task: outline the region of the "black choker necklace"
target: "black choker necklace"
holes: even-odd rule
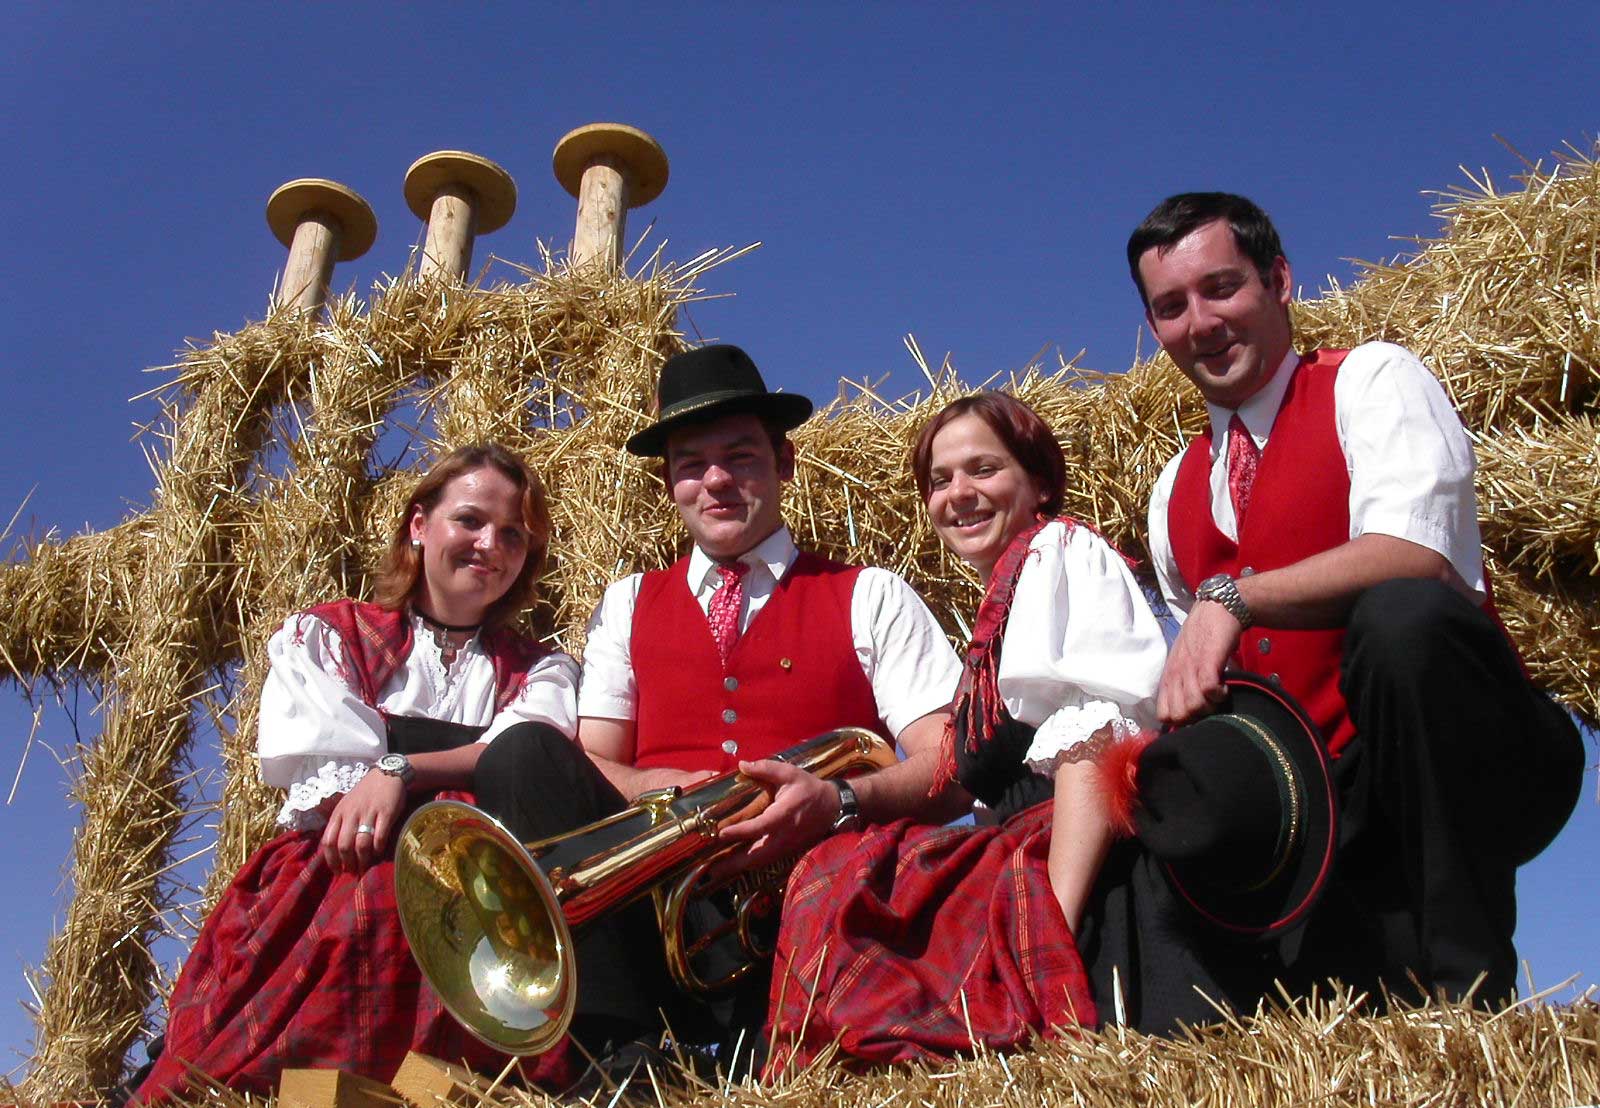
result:
[[[450,633],[475,632],[481,628],[481,622],[462,625],[452,625],[435,619],[418,609],[414,609],[423,622],[436,631]]]

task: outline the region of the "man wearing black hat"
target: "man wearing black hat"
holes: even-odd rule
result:
[[[1331,976],[1360,987],[1407,991],[1411,977],[1426,992],[1498,1002],[1514,992],[1515,869],[1549,844],[1575,804],[1582,770],[1582,743],[1567,715],[1530,684],[1494,610],[1491,587],[1481,560],[1470,443],[1441,386],[1411,352],[1384,342],[1299,356],[1292,345],[1290,271],[1275,230],[1260,208],[1240,196],[1205,193],[1174,196],[1157,207],[1130,237],[1126,255],[1152,331],[1206,401],[1211,427],[1165,468],[1150,507],[1150,549],[1164,595],[1182,625],[1163,675],[1157,706],[1164,723],[1179,724],[1205,716],[1224,698],[1223,669],[1240,663],[1297,698],[1326,739],[1342,811],[1332,882],[1303,932],[1284,952],[1283,976],[1301,988]]]
[[[959,662],[929,610],[903,580],[885,570],[842,565],[797,549],[781,516],[781,485],[794,476],[795,453],[785,434],[811,415],[811,401],[795,394],[769,392],[752,360],[736,346],[714,345],[679,354],[663,365],[658,392],[659,420],[627,441],[630,453],[663,459],[666,488],[695,545],[689,554],[665,570],[631,576],[609,587],[589,626],[579,703],[581,744],[625,796],[739,769],[768,786],[774,800],[762,815],[723,833],[728,841],[749,843],[752,866],[800,852],[834,830],[909,816],[943,822],[971,803],[957,788],[934,801],[928,797]],[[905,761],[850,783],[825,781],[769,757],[821,732],[848,725],[865,727],[900,743]]]

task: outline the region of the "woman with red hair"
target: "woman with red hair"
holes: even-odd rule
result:
[[[932,526],[947,549],[975,568],[985,587],[954,708],[941,785],[953,780],[989,807],[998,825],[971,829],[895,824],[833,837],[802,860],[788,885],[772,993],[770,1073],[807,1062],[835,1039],[844,1056],[879,1063],[950,1054],[979,1044],[1003,1050],[1059,1027],[1096,1023],[1096,1000],[1077,944],[1113,834],[1094,760],[1109,746],[1155,726],[1154,697],[1166,654],[1163,634],[1125,560],[1092,529],[1062,515],[1066,464],[1053,432],[1031,408],[1005,393],[983,392],[950,403],[923,427],[912,452],[912,467]]]

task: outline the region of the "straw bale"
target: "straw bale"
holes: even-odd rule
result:
[[[622,1090],[606,1089],[587,1102],[599,1106],[627,1104],[682,1108],[713,1103],[736,1108],[882,1108],[892,1105],[952,1108],[986,1105],[1025,1108],[1233,1108],[1238,1105],[1295,1108],[1310,1104],[1412,1106],[1487,1104],[1583,1105],[1600,1100],[1600,1009],[1587,1000],[1566,1007],[1530,1005],[1491,1014],[1455,1005],[1435,1005],[1372,1016],[1369,1006],[1343,993],[1189,1031],[1170,1041],[1117,1028],[1046,1042],[1007,1056],[981,1049],[966,1058],[854,1072],[826,1058],[770,1084],[693,1076],[673,1062],[666,1072],[643,1072]],[[467,1094],[466,1108],[527,1108],[561,1102],[502,1079],[493,1087]],[[190,1105],[244,1108],[246,1097],[222,1089],[193,1099]]]
[[[1506,567],[1529,571],[1539,580],[1554,581],[1567,577],[1591,577],[1600,571],[1600,427],[1592,415],[1543,419],[1532,428],[1518,427],[1477,438],[1479,508],[1485,542],[1504,559]]]
[[[0,568],[0,610],[8,614],[0,623],[0,672],[22,683],[44,673],[98,675],[129,639],[132,587],[142,574],[149,529],[146,519],[137,517],[104,531],[76,536],[62,543],[46,539],[26,544],[20,561]]]
[[[127,598],[134,632],[114,660],[115,676],[99,741],[84,753],[75,793],[84,813],[74,841],[74,898],[45,955],[33,1070],[22,1087],[27,1098],[45,1102],[108,1086],[121,1072],[123,1056],[142,1023],[156,973],[146,946],[156,930],[159,911],[172,899],[165,873],[172,843],[187,815],[179,769],[190,738],[190,713],[225,640],[221,606],[229,600],[227,533],[236,512],[239,484],[262,444],[271,407],[290,391],[294,344],[266,340],[261,333],[247,331],[190,351],[174,369],[185,404],[165,395],[167,460],[159,465],[145,553],[147,567]],[[309,321],[298,326],[294,337],[310,335]]]

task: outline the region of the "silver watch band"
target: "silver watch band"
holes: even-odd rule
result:
[[[1215,574],[1202,582],[1196,592],[1197,599],[1213,601],[1221,605],[1240,623],[1242,628],[1248,628],[1254,623],[1253,616],[1247,604],[1240,593],[1237,582],[1232,576],[1225,574]]]

